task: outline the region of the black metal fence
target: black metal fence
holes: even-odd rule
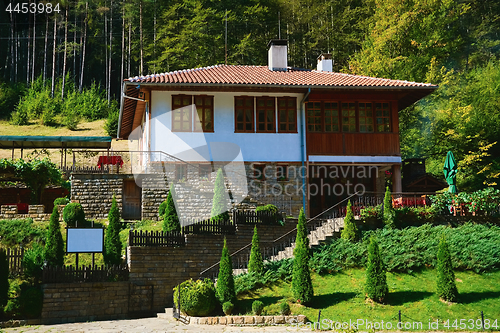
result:
[[[286,217],[285,214],[278,212],[261,211],[247,210],[243,210],[239,211],[235,209],[232,214],[232,218],[235,224],[255,224],[276,225],[284,222]]]
[[[236,225],[229,219],[207,220],[200,221],[187,225],[183,226],[181,229],[181,233],[186,234],[201,234],[224,235],[234,235],[236,231]]]
[[[129,272],[127,265],[109,266],[90,266],[81,266],[77,267],[71,266],[64,266],[60,267],[54,266],[48,266],[43,268],[42,273],[42,283],[63,283],[86,282],[102,282],[123,281],[127,281]]]
[[[175,231],[170,232],[156,231],[138,231],[131,230],[129,233],[129,246],[166,246],[170,247],[183,246],[185,245],[185,237],[182,233]]]

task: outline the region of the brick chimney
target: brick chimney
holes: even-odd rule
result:
[[[317,71],[324,72],[332,72],[333,70],[333,64],[332,55],[330,54],[321,54],[317,59]]]
[[[276,71],[287,71],[287,40],[279,39],[272,39],[268,44],[268,66],[269,70]]]

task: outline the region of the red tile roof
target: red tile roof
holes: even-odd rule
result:
[[[290,68],[286,71],[275,71],[269,70],[267,66],[248,66],[226,65],[214,65],[216,66],[205,67],[137,77],[127,79],[126,81],[133,83],[182,84],[223,85],[254,85],[291,86],[338,87],[413,87],[433,88],[438,86],[427,83],[421,83],[398,80],[393,80],[346,74],[331,72],[319,72],[315,70],[309,70]]]

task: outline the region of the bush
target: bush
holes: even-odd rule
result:
[[[263,302],[259,301],[260,300],[255,300],[252,304],[252,311],[254,315],[260,315],[262,313],[264,306]]]
[[[215,290],[213,283],[210,279],[200,280],[194,281],[191,279],[180,284],[180,307],[181,311],[190,316],[205,316],[213,312],[217,305],[217,300],[215,294]],[[179,287],[174,287],[174,301],[176,306],[179,307],[178,300]]]
[[[211,212],[211,219],[215,221],[218,220],[229,220],[228,206],[226,188],[224,177],[222,170],[219,167],[217,174],[214,187],[214,194]]]
[[[161,219],[163,219],[163,217],[165,213],[167,205],[167,200],[166,200],[162,202],[159,206],[158,214]]]
[[[121,264],[122,260],[121,250],[122,252],[122,246],[119,235],[120,229],[120,213],[116,201],[115,195],[113,193],[112,204],[108,216],[109,225],[108,226],[105,234],[104,245],[104,251],[103,255],[105,263],[108,265],[117,265]]]
[[[379,205],[366,207],[360,210],[360,220],[365,224],[370,224],[374,226],[372,227],[379,227],[383,226],[383,213],[382,204]]]
[[[257,226],[254,226],[254,233],[252,239],[252,243],[250,257],[248,265],[248,272],[251,273],[255,273],[259,274],[263,272],[263,260],[262,255],[260,249],[258,232],[257,231]]]
[[[279,210],[275,205],[271,204],[267,204],[269,205],[257,206],[255,210],[257,212],[264,212],[275,213],[279,213]]]
[[[344,220],[344,229],[342,230],[341,237],[342,238],[348,241],[353,242],[357,241],[359,236],[358,234],[359,232],[356,224],[354,220],[354,215],[352,209],[350,200],[349,199],[346,211],[346,216]]]
[[[228,302],[223,303],[222,308],[225,315],[230,315],[232,311],[234,308],[234,304],[228,301]]]
[[[365,291],[368,297],[373,301],[382,303],[385,299],[388,293],[388,286],[386,280],[386,272],[384,264],[381,257],[377,241],[372,236],[368,250],[368,262],[367,266],[366,275]]]
[[[7,304],[8,300],[9,286],[9,265],[5,250],[0,248],[0,315],[1,317],[3,307]]]
[[[292,289],[293,297],[300,303],[305,304],[309,304],[312,300],[314,294],[309,267],[309,251],[307,239],[307,230],[305,226],[305,216],[302,208],[299,215],[297,230],[297,234],[294,251],[294,259],[292,279]]]
[[[64,243],[60,228],[58,208],[54,206],[50,219],[49,224],[49,228],[47,234],[45,245],[44,254],[44,259],[47,261],[48,265],[57,266],[62,266],[64,263],[64,254],[65,256]]]
[[[4,220],[0,220],[0,241],[3,246],[8,247],[14,247],[21,244],[26,245],[32,242],[40,242],[45,240],[46,232],[45,225],[33,223],[31,217],[26,219]]]
[[[224,244],[223,248],[220,262],[219,267],[219,272],[217,280],[216,291],[216,295],[220,303],[223,304],[228,301],[234,303],[236,299],[234,280],[231,260],[226,243],[226,239],[224,239]]]
[[[24,275],[28,278],[32,278],[35,280],[39,280],[41,277],[42,270],[44,262],[44,249],[39,243],[35,243],[32,248],[25,251],[22,261]]]
[[[388,186],[387,186],[384,199],[384,214],[383,212],[384,222],[386,226],[386,227],[394,229],[396,226],[395,217],[395,213],[394,209],[392,205],[392,200],[391,193]]]
[[[20,83],[16,84],[0,82],[0,118],[9,118],[20,98],[22,97],[26,90],[25,85]]]
[[[289,315],[290,313],[290,307],[286,300],[284,300],[280,302],[280,313],[283,315]]]
[[[169,191],[166,202],[165,212],[163,218],[164,222],[163,223],[162,228],[164,232],[179,231],[181,230],[181,228],[174,201],[175,193],[175,188],[173,184],[172,184]]]
[[[437,292],[439,297],[446,301],[453,302],[457,300],[458,295],[458,291],[455,282],[455,276],[453,270],[451,258],[447,243],[444,235],[442,235],[439,244],[439,248],[437,256],[437,270],[438,274],[437,279]]]
[[[113,112],[110,112],[107,118],[105,125],[105,129],[107,134],[112,137],[115,138],[117,137],[118,124],[119,118],[119,111],[117,110]]]
[[[85,223],[85,214],[82,207],[80,203],[69,203],[64,207],[63,212],[63,218],[66,223],[68,227],[74,227],[78,225],[78,223]]]
[[[62,205],[66,205],[71,201],[68,198],[64,197],[59,197],[61,198],[57,198],[54,200],[54,204],[55,206]]]

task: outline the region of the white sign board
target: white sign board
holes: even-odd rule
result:
[[[104,229],[100,228],[67,228],[67,253],[96,253],[103,252],[104,236]]]

